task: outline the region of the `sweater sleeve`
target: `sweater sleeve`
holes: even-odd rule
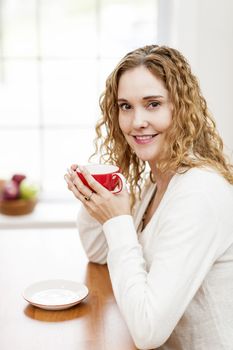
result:
[[[81,206],[77,219],[77,226],[79,233],[81,242],[88,258],[92,262],[102,264],[106,264],[108,248],[105,236],[103,232],[102,225],[98,221],[91,217],[83,206]]]
[[[220,244],[217,216],[209,200],[202,193],[184,193],[177,196],[175,200],[170,200],[166,206],[156,218],[156,230],[152,234],[149,244],[153,257],[149,269],[143,256],[142,246],[139,244],[131,216],[121,216],[108,220],[103,227],[109,247],[108,265],[115,296],[120,309],[125,319],[136,346],[141,349],[148,349],[160,347],[169,337],[185,310],[197,291],[216,258]],[[149,222],[147,230],[155,230],[155,225]]]

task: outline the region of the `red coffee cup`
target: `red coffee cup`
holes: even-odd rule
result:
[[[117,166],[109,164],[87,164],[89,165],[85,165],[85,167],[88,171],[100,184],[113,193],[118,193],[122,190],[125,185],[125,180],[124,176],[120,173],[120,169]],[[76,172],[77,174],[84,184],[88,187],[93,191],[93,190],[89,185],[83,175],[79,170],[77,167]]]

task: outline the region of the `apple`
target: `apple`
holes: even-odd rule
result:
[[[17,183],[15,181],[11,180],[7,182],[6,182],[3,188],[3,199],[7,200],[11,200],[18,199],[19,197],[19,187]]]
[[[22,180],[23,180],[27,177],[23,174],[14,174],[11,179],[12,180],[16,182],[18,184],[20,184]]]
[[[34,199],[37,197],[39,190],[38,186],[34,183],[33,183],[26,179],[25,179],[21,181],[19,185],[19,192],[20,198],[25,199]]]

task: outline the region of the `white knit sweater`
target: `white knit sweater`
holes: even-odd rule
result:
[[[138,202],[134,217],[127,215],[118,216],[109,220],[102,226],[82,208],[77,223],[82,243],[90,261],[102,264],[107,261],[116,300],[136,345],[140,349],[181,350],[233,350],[233,193],[232,186],[214,171],[195,168],[185,173],[173,177],[161,202],[151,220],[141,233],[137,232],[142,217],[151,197],[155,185],[151,184],[145,188],[142,200]]]

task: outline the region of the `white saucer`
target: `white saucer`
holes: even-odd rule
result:
[[[51,280],[41,281],[33,284],[28,287],[24,290],[23,295],[24,299],[33,305],[46,310],[60,310],[69,308],[81,302],[88,294],[88,288],[83,284],[78,282],[66,280],[62,280]]]

